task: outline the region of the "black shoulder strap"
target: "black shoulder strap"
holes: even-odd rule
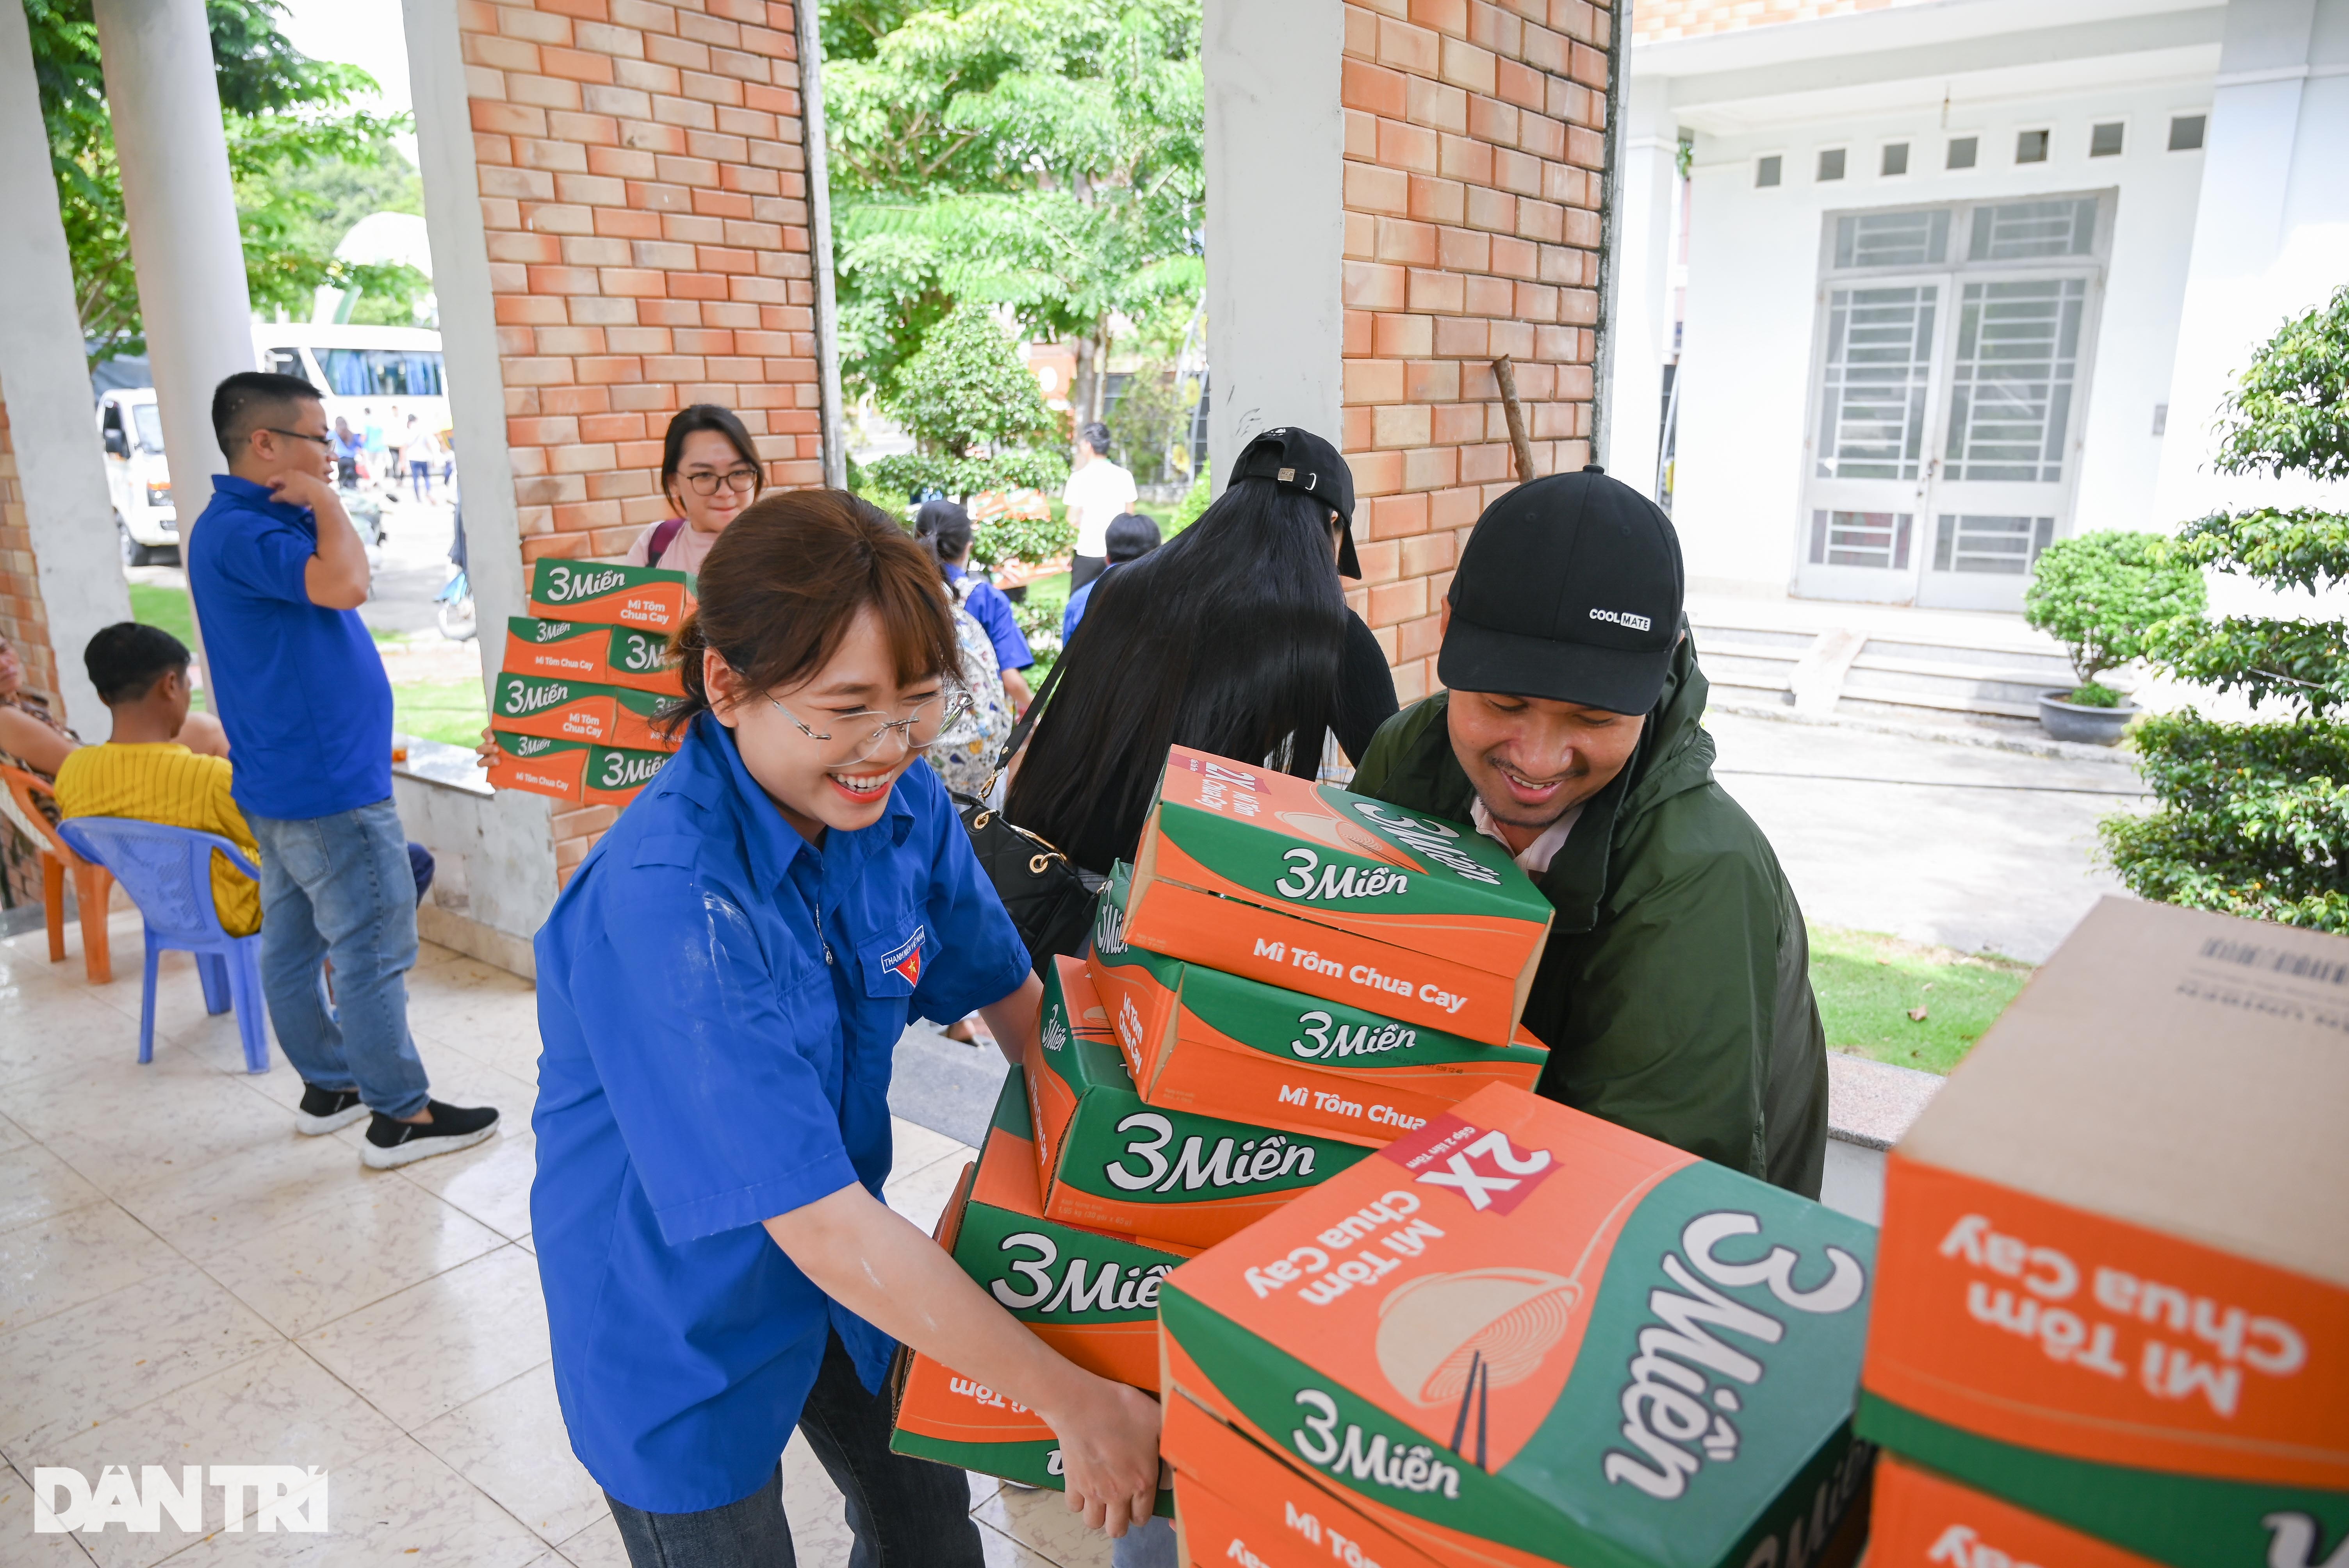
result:
[[[1042,712],[1067,665],[1065,647],[1026,712],[1016,726],[993,764],[992,773],[999,774],[1025,742]]]

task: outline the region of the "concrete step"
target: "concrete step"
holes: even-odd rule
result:
[[[1914,631],[1871,625],[1855,655],[1849,641],[1864,630],[1799,625],[1713,610],[1694,621],[1692,628],[1707,676],[1725,694],[1800,706],[1806,711],[1970,718],[1999,726],[2036,724],[2039,695],[2075,684],[2068,664],[2060,654],[2032,649],[2014,637],[1919,618]],[[1844,638],[1844,662],[1822,658],[1837,636]]]

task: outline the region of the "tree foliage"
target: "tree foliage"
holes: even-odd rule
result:
[[[2098,676],[2144,655],[2148,634],[2161,623],[2178,616],[2199,614],[2208,599],[2199,570],[2162,557],[2164,540],[2157,533],[2104,531],[2052,542],[2039,556],[2024,601],[2025,621],[2064,644],[2083,689],[2096,685]]]
[[[1204,93],[1199,59],[1201,0],[971,0],[925,7],[893,0],[833,0],[823,7],[826,108],[843,376],[852,387],[886,396],[923,339],[959,301],[1009,305],[1026,329],[1041,335],[1102,337],[1112,312],[1138,316],[1169,296],[1197,294],[1202,285]]]
[[[2349,624],[2297,617],[2192,616],[2165,624],[2149,637],[2149,656],[2184,679],[2300,712],[2281,720],[2236,725],[2188,711],[2147,721],[2137,734],[2146,778],[2161,809],[2147,818],[2116,817],[2101,825],[2107,853],[2128,886],[2144,897],[2349,934],[2349,724],[2333,716],[2349,707]],[[2258,352],[2223,412],[2220,468],[2233,473],[2349,478],[2349,286],[2323,306],[2287,325]],[[2349,518],[2313,509],[2262,508],[2219,513],[2192,524],[2161,552],[2172,561],[2249,577],[2278,591],[2312,592],[2349,580]]]
[[[1040,387],[988,309],[966,304],[947,315],[903,367],[885,407],[916,438],[916,452],[877,459],[864,470],[873,483],[908,496],[932,490],[953,498],[1016,488],[1054,489],[1066,479],[1067,462],[1057,453],[1037,445],[1057,434],[1057,424],[1044,401]],[[1044,559],[1054,552],[1048,548],[1026,559]],[[993,548],[999,541],[974,541]]]
[[[332,200],[314,176],[338,163],[369,167],[396,155],[388,139],[406,120],[350,107],[377,85],[363,70],[304,57],[277,30],[280,0],[206,0],[207,15],[253,306],[307,315],[315,290],[323,285],[361,290],[378,298],[410,302],[426,284],[411,266],[338,263],[316,230]],[[144,352],[144,334],[91,0],[22,0],[75,281],[78,315],[91,360]]]

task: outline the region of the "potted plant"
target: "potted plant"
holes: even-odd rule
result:
[[[2024,602],[2025,620],[2064,645],[2079,686],[2041,694],[2040,720],[2054,738],[2114,745],[2140,710],[2098,677],[2145,655],[2152,629],[2173,618],[2200,614],[2207,600],[2200,570],[2167,552],[2162,535],[2106,530],[2054,542],[2039,556]]]

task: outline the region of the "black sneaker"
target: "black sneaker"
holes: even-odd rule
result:
[[[296,1131],[305,1135],[315,1136],[331,1133],[354,1123],[369,1114],[357,1091],[327,1089],[305,1083],[297,1116]]]
[[[433,1120],[423,1124],[408,1123],[379,1113],[374,1114],[362,1151],[363,1163],[373,1169],[388,1169],[475,1146],[496,1133],[500,1113],[493,1108],[457,1108],[434,1099],[427,1102]]]

